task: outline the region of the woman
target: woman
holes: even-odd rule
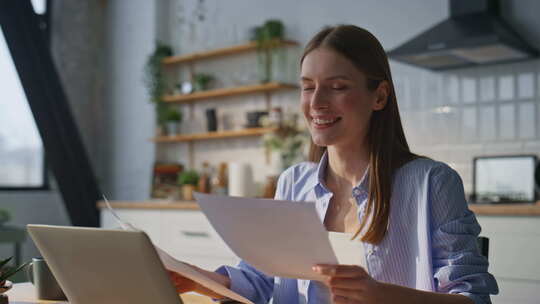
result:
[[[324,282],[269,277],[243,261],[236,267],[223,266],[215,272],[200,270],[256,303],[266,303],[273,297],[273,303],[403,303],[490,303],[490,295],[499,292],[494,277],[487,272],[488,262],[479,252],[476,241],[480,228],[473,213],[467,209],[462,183],[457,173],[446,165],[410,152],[402,127],[387,57],[378,40],[366,30],[350,25],[322,29],[307,45],[301,60],[301,107],[311,134],[310,162],[301,163],[286,170],[279,178],[276,199],[299,201],[314,201],[328,231],[352,232],[361,239],[366,250],[367,269],[358,266],[338,265],[314,265],[314,269],[329,278]],[[179,292],[193,290],[215,297],[219,296],[171,272]]]

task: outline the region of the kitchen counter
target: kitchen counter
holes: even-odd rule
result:
[[[540,216],[540,200],[535,204],[496,204],[492,205],[488,204],[469,204],[469,208],[478,215],[487,216]],[[167,209],[190,210],[199,210],[198,204],[194,201],[176,201],[172,202],[158,201],[115,201],[110,203],[114,209]],[[96,205],[101,209],[105,208],[105,203],[101,201]]]

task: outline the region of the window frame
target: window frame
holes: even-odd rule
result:
[[[42,143],[43,150],[42,169],[42,181],[41,185],[37,186],[8,186],[0,183],[0,192],[11,191],[49,191],[51,190],[49,178],[47,159],[45,149]],[[44,0],[46,8],[44,14],[36,14],[40,21],[45,39],[46,43],[50,48],[50,16],[51,0]],[[15,60],[11,54],[10,55],[13,61]],[[17,76],[20,81],[20,77],[17,73]],[[6,40],[6,45],[10,42]],[[24,86],[24,82],[23,84],[21,80],[21,85]],[[33,117],[34,123],[36,119]],[[29,102],[26,100],[27,104]]]

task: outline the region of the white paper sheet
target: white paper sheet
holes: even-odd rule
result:
[[[357,239],[351,240],[352,234],[348,233],[333,232],[329,232],[329,239],[333,249],[337,257],[339,264],[346,265],[356,265],[361,266],[367,271],[366,263],[364,246],[362,242]]]
[[[325,278],[312,270],[312,266],[316,264],[338,264],[338,260],[329,240],[328,234],[316,211],[314,203],[306,202],[297,202],[220,196],[195,193],[196,200],[214,228],[234,253],[248,263],[268,275],[301,279],[320,280]],[[351,252],[363,257],[363,251],[358,251],[358,244],[344,242],[341,236],[337,250]]]
[[[159,256],[165,267],[167,269],[178,273],[185,277],[190,279],[213,291],[218,293],[228,298],[244,303],[253,304],[252,302],[240,295],[236,293],[210,278],[202,274],[194,268],[187,264],[177,260],[172,257],[167,253],[159,248],[160,247],[155,246]]]
[[[196,282],[207,288],[228,298],[247,304],[255,304],[244,297],[220,284],[220,283],[204,275],[191,266],[172,257],[166,252],[154,244],[156,250],[161,261],[166,269],[176,272],[183,276]],[[113,215],[122,228],[123,230],[140,231],[137,227],[123,220],[118,216],[105,197],[103,197],[108,209]]]

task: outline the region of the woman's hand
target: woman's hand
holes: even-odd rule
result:
[[[173,271],[167,270],[168,273],[170,278],[178,293],[181,293],[193,291],[197,290],[198,284],[192,280],[185,277]]]
[[[320,264],[313,267],[313,270],[322,275],[327,276],[327,280],[323,282],[328,286],[331,292],[331,297],[332,303],[343,303],[382,304],[386,303],[384,288],[384,284],[374,280],[361,266],[347,265],[332,265]]]

